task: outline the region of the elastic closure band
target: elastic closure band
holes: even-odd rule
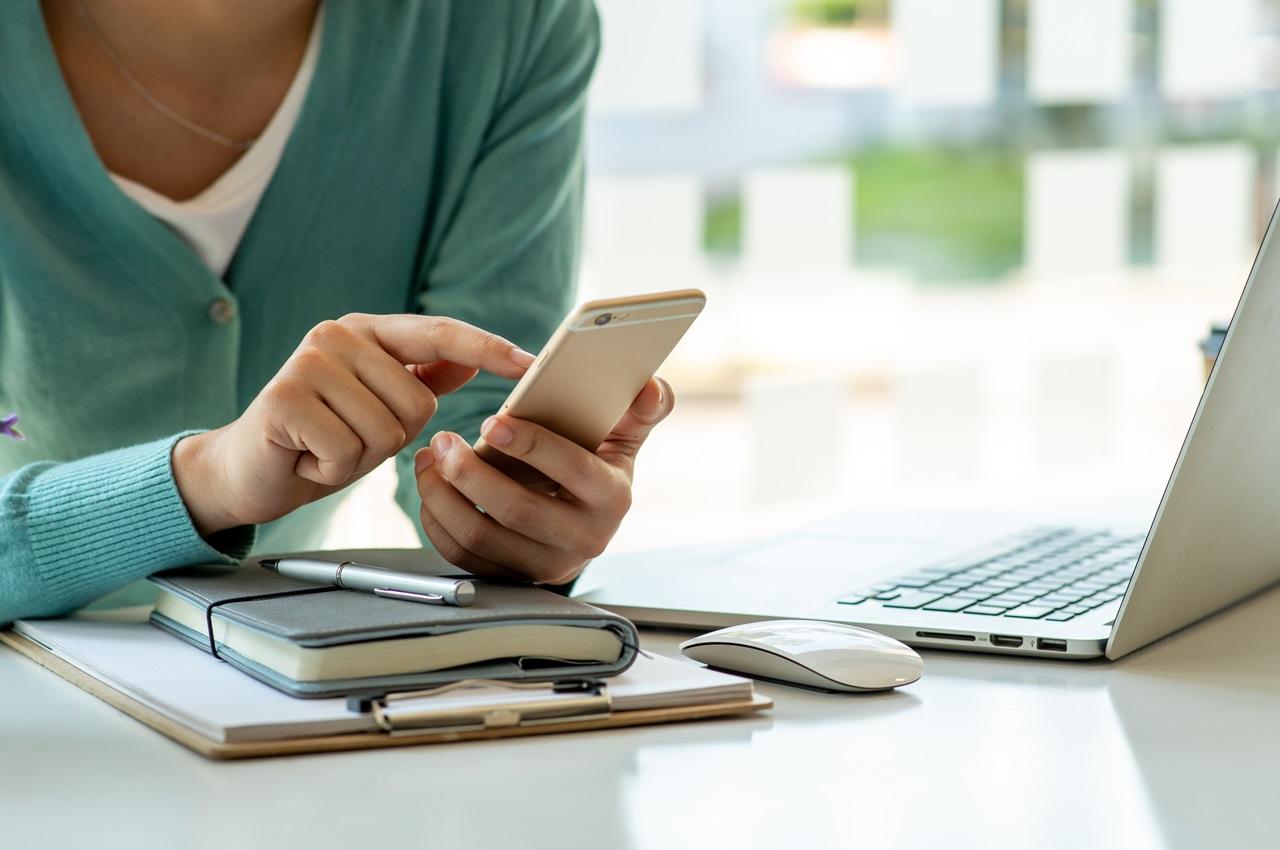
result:
[[[206,626],[210,652],[215,658],[225,661],[220,655],[217,649],[213,626],[213,612],[215,608],[226,605],[235,603],[303,595],[336,591],[342,589],[334,586],[325,586],[300,589],[263,594],[235,597],[219,600],[209,604],[205,610]]]

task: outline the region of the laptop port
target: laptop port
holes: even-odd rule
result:
[[[1036,642],[1036,648],[1040,650],[1045,650],[1063,652],[1067,652],[1067,641],[1061,640],[1038,638]]]
[[[1023,638],[1019,636],[1003,635],[991,634],[990,641],[993,646],[1014,648],[1022,646],[1024,642]]]
[[[969,641],[976,641],[976,636],[970,634],[952,633],[929,631],[917,631],[916,636],[921,638],[946,640]]]

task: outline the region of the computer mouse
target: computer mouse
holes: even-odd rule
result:
[[[818,689],[846,692],[874,691],[894,688],[917,681],[923,672],[923,660],[914,650],[899,641],[868,629],[820,621],[794,620],[775,620],[749,623],[717,630],[683,642],[680,651],[688,657],[724,671]]]

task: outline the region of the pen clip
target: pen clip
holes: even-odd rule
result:
[[[377,596],[427,604],[444,605],[444,597],[440,594],[426,594],[389,588],[374,588],[372,592]]]

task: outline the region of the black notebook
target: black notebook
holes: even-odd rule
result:
[[[166,571],[150,578],[161,591],[151,622],[277,689],[301,698],[414,690],[468,678],[543,681],[571,677],[603,677],[623,672],[634,660],[639,641],[634,625],[622,617],[534,586],[477,582],[477,600],[469,607],[439,606],[392,599],[336,588],[303,595],[253,599],[217,604],[211,612],[214,640],[208,638],[209,606],[227,600],[321,587],[264,570],[254,557],[241,567],[202,566]],[[429,551],[388,549],[293,553],[297,556],[356,562],[393,569],[437,575],[462,575]]]

